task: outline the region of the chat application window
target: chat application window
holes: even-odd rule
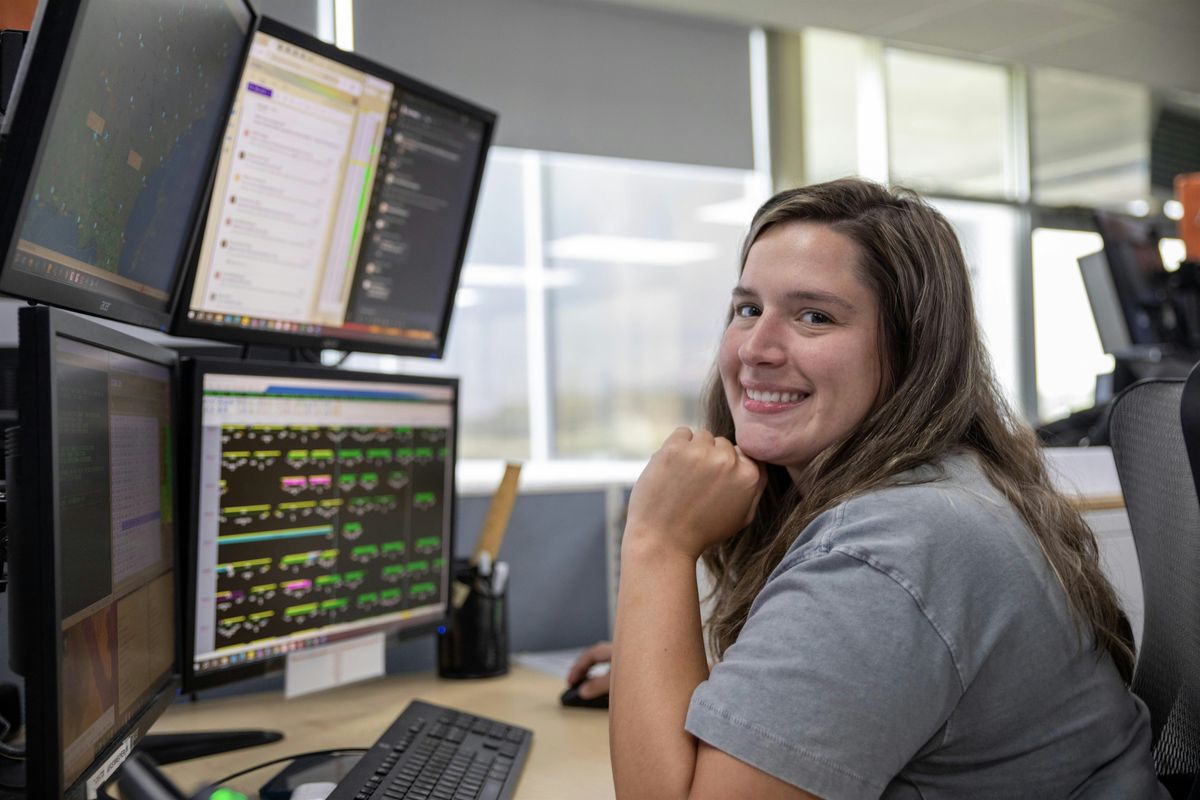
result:
[[[341,325],[362,238],[372,180],[393,92],[391,84],[260,32],[255,38],[224,139],[200,257],[200,265],[191,304],[193,310],[258,320],[282,320]]]

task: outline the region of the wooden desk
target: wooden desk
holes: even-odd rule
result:
[[[518,800],[560,800],[565,797],[588,800],[614,797],[609,757],[607,713],[593,709],[563,708],[557,700],[564,687],[559,679],[515,664],[508,675],[498,678],[465,681],[438,679],[432,672],[390,676],[291,700],[276,692],[176,704],[154,725],[153,732],[246,728],[281,729],[287,737],[278,743],[170,765],[164,771],[187,792],[211,780],[271,759],[311,750],[370,746],[411,699],[420,699],[533,729],[535,737],[515,795]],[[255,798],[258,788],[284,764],[251,774],[229,785]]]

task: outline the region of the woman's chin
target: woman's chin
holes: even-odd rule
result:
[[[788,468],[795,467],[799,460],[796,454],[780,448],[777,443],[769,441],[757,441],[752,439],[746,442],[739,440],[737,444],[742,453],[758,463]]]
[[[781,466],[786,466],[781,461],[783,455],[776,447],[772,447],[770,443],[760,442],[743,442],[739,441],[738,446],[743,454],[759,463]]]

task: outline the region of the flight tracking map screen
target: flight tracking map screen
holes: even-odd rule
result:
[[[217,141],[251,21],[249,10],[236,0],[198,0],[150,3],[131,0],[95,0],[84,3],[27,191],[12,260],[1,288],[11,293],[122,318],[113,305],[122,304],[166,314],[181,270]],[[71,289],[96,295],[95,304],[65,301],[55,295]]]
[[[209,374],[203,378],[193,670],[202,674],[377,630],[406,627],[443,618],[448,601],[455,400],[453,385]]]

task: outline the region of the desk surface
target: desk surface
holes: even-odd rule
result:
[[[609,757],[607,713],[593,709],[563,708],[557,701],[563,687],[560,679],[515,664],[509,674],[499,678],[460,681],[440,679],[430,673],[389,676],[288,701],[280,691],[173,705],[155,725],[153,732],[272,727],[287,734],[282,742],[170,765],[164,771],[185,790],[190,792],[209,780],[276,758],[305,751],[371,745],[411,699],[422,699],[533,729],[533,744],[516,792],[516,800],[558,800],[567,796],[584,800],[614,797]],[[284,765],[269,767],[230,784],[254,798],[258,788]]]

